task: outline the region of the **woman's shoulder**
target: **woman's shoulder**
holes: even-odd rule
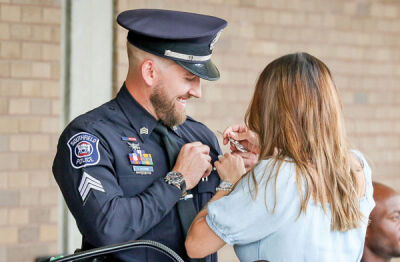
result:
[[[354,149],[350,150],[350,152],[351,152],[353,156],[355,156],[363,169],[367,168],[370,169],[369,165],[363,153],[358,150]]]
[[[296,183],[296,166],[292,159],[286,157],[285,159],[279,160],[271,158],[260,160],[256,167],[254,169],[254,174],[256,179],[259,184],[264,184],[271,181],[278,186],[283,185],[287,186],[289,182],[290,183]]]
[[[255,172],[261,172],[265,170],[274,171],[279,171],[279,173],[290,173],[294,171],[295,173],[296,167],[295,162],[290,158],[288,157],[283,158],[285,159],[281,159],[269,158],[260,160],[255,168]]]
[[[358,183],[359,189],[358,187],[359,196],[362,199],[366,199],[364,198],[371,200],[371,204],[372,202],[373,196],[372,175],[372,171],[365,157],[360,151],[352,149],[351,152],[353,156],[353,159],[352,157],[354,171],[356,175],[358,181],[357,185]]]
[[[353,166],[356,172],[362,173],[364,178],[365,177],[366,182],[372,182],[372,171],[370,166],[368,162],[365,157],[360,151],[353,149],[351,152],[353,156],[352,160],[353,162]]]

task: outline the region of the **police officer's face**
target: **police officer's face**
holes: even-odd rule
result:
[[[186,103],[189,98],[193,97],[200,98],[201,94],[200,78],[187,71],[175,63],[172,63],[167,67],[160,69],[160,78],[157,86],[155,86],[152,95],[150,96],[150,100],[158,117],[165,125],[172,126],[182,124],[186,118]]]
[[[400,257],[400,195],[396,194],[378,202],[371,215],[371,224],[368,228],[367,235],[366,244],[374,253],[386,258],[396,257]]]

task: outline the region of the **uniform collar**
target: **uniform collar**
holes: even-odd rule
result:
[[[139,104],[129,92],[125,84],[124,83],[116,97],[116,102],[120,105],[121,109],[130,123],[134,128],[142,141],[143,142],[150,136],[153,130],[157,126],[158,122],[148,111]],[[167,128],[172,131],[180,137],[179,130],[178,132],[179,126],[177,129]]]

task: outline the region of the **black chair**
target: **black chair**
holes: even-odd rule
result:
[[[171,249],[164,245],[160,243],[154,241],[148,240],[135,240],[118,244],[110,245],[92,249],[84,251],[80,251],[75,253],[71,255],[54,257],[39,257],[34,260],[36,262],[98,262],[107,261],[104,255],[127,250],[135,248],[150,248],[156,250],[165,255],[175,262],[184,262],[184,260]]]

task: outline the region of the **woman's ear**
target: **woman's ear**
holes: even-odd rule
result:
[[[142,77],[145,83],[149,86],[153,86],[157,83],[159,75],[157,70],[156,69],[156,65],[154,61],[149,59],[145,59],[147,60],[144,60],[141,66],[141,69]]]

